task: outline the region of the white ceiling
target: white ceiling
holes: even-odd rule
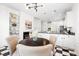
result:
[[[60,20],[64,18],[65,14],[66,11],[71,10],[71,9],[73,5],[74,4],[68,3],[38,3],[38,5],[43,5],[43,7],[39,7],[36,9],[38,9],[37,13],[34,9],[29,9],[26,7],[26,3],[4,3],[1,5],[4,5],[11,8],[15,8],[14,9],[22,11],[30,15],[38,18],[38,19],[45,20]],[[56,10],[56,14],[55,15],[54,10]]]

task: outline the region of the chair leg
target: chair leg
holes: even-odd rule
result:
[[[55,45],[53,45],[53,55],[55,55]]]

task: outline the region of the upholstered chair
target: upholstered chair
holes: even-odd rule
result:
[[[14,35],[12,35],[8,37],[7,40],[8,46],[10,51],[10,55],[12,55],[16,50],[16,46],[18,42],[18,37]]]
[[[50,35],[49,40],[52,45],[53,49],[53,54],[55,54],[55,50],[56,44],[56,36],[52,35]]]

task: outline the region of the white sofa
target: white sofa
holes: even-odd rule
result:
[[[28,46],[20,44],[19,45],[18,43],[16,52],[18,52],[18,55],[21,56],[51,56],[52,48],[52,44],[50,44],[43,46]],[[16,54],[15,53],[15,55],[16,55]]]

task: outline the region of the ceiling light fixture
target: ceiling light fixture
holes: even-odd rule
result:
[[[26,8],[27,6],[29,10],[30,9],[34,8],[37,13],[38,9],[37,8],[39,7],[43,7],[43,5],[39,5],[36,3],[32,3],[30,4],[26,4]],[[33,5],[35,6],[30,6]]]

